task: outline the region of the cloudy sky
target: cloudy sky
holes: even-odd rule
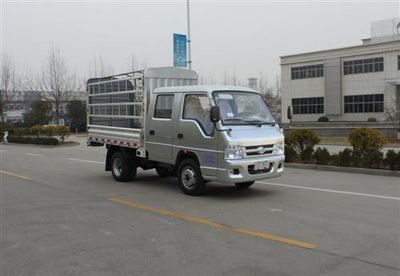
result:
[[[193,68],[202,75],[222,81],[224,74],[232,76],[235,72],[238,79],[243,80],[263,72],[272,84],[279,73],[279,56],[360,44],[360,39],[370,37],[370,22],[399,16],[400,12],[398,1],[224,1],[199,1],[191,0],[191,17]],[[173,61],[172,44],[172,33],[186,33],[186,1],[50,1],[21,1],[1,0],[1,40],[2,52],[10,55],[21,71],[30,71],[34,74],[39,72],[52,44],[60,49],[70,70],[84,77],[89,76],[95,59],[101,57],[104,63],[111,66],[117,72],[129,70],[132,55],[149,66],[171,66]]]

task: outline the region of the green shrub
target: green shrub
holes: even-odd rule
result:
[[[348,167],[352,166],[353,162],[353,152],[351,149],[347,148],[342,151],[338,152],[337,156],[331,160],[332,165],[339,166]]]
[[[380,151],[386,142],[386,140],[380,132],[375,129],[369,128],[359,128],[352,131],[349,135],[348,139],[353,148],[354,154],[355,165],[362,167],[366,167],[371,168],[379,167],[381,162],[382,162],[383,156]]]
[[[391,170],[400,170],[400,151],[396,153],[394,150],[390,150],[386,153],[386,157],[383,162],[384,162],[385,167]]]
[[[58,140],[55,138],[34,137],[14,136],[9,136],[8,138],[8,142],[13,143],[31,144],[44,145],[56,145],[58,144]]]
[[[40,125],[35,125],[31,127],[31,131],[32,135],[36,135],[34,136],[38,137],[42,134],[44,133],[44,127]]]
[[[312,155],[314,150],[314,146],[319,143],[320,139],[318,135],[314,130],[308,129],[297,129],[292,131],[286,136],[285,141],[286,145],[286,149],[292,149],[301,160],[308,162],[312,161]]]
[[[48,137],[52,137],[56,135],[57,127],[59,126],[54,125],[50,125],[48,126],[44,126],[44,134],[48,136]]]
[[[298,158],[298,156],[294,150],[295,149],[293,149],[289,147],[285,147],[285,162],[292,163],[292,162],[296,162]]]
[[[314,159],[314,154],[313,156],[314,150],[312,147],[306,147],[300,154],[300,159],[305,163],[313,163]]]
[[[20,136],[25,136],[33,134],[31,133],[31,129],[30,128],[22,127],[20,128],[14,128],[11,132],[10,134]]]
[[[377,119],[374,117],[370,117],[366,120],[369,122],[377,122]]]
[[[329,118],[325,116],[321,116],[320,118],[319,116],[318,122],[329,122]]]
[[[338,154],[334,153],[336,154],[332,154],[330,157],[329,165],[338,166],[340,165],[338,165],[339,163],[338,158]]]
[[[68,126],[64,126],[60,125],[55,127],[55,135],[60,137],[61,143],[64,143],[65,138],[69,136],[70,134],[70,128]]]
[[[328,165],[330,162],[331,156],[329,152],[326,148],[317,148],[314,153],[313,159],[314,159],[316,164],[321,165]]]

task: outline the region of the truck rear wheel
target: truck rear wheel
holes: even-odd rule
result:
[[[255,181],[251,181],[249,182],[235,183],[236,186],[241,189],[245,189],[250,187],[250,186],[254,184]]]
[[[136,167],[134,168],[131,161],[130,160],[126,155],[121,152],[116,152],[112,155],[111,162],[111,169],[113,177],[116,181],[122,182],[126,182],[132,180],[132,179],[136,174]]]
[[[195,196],[200,195],[205,192],[206,187],[206,183],[202,177],[200,168],[196,161],[192,159],[184,159],[180,164],[178,168],[178,182],[181,189],[185,194]]]

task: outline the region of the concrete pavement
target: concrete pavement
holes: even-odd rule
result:
[[[283,177],[258,182],[253,188],[243,191],[229,185],[210,183],[207,194],[202,197],[191,197],[181,194],[174,178],[160,179],[153,171],[139,172],[136,181],[128,183],[114,182],[110,173],[104,171],[105,150],[101,148],[88,148],[83,144],[75,147],[47,148],[13,145],[0,145],[1,270],[2,275],[239,275],[400,275],[400,225],[400,183],[398,178],[345,173],[288,169]],[[295,242],[302,242],[315,246],[306,249]]]

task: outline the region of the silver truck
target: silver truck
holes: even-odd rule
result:
[[[284,169],[284,136],[258,92],[252,89],[233,86],[197,86],[197,75],[194,71],[172,67],[163,67],[100,78],[89,79],[87,83],[88,129],[88,146],[101,146],[106,145],[107,151],[105,166],[105,171],[111,171],[115,181],[129,181],[135,178],[138,167],[144,170],[155,169],[160,177],[177,176],[181,190],[186,194],[198,195],[204,192],[208,181],[215,181],[234,184],[240,188],[247,188],[257,180],[280,176]]]

